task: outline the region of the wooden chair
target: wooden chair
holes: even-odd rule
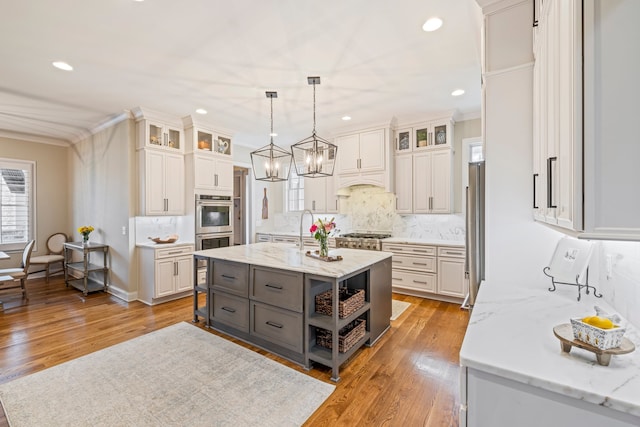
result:
[[[47,248],[47,255],[37,256],[31,258],[31,265],[44,265],[46,276],[46,282],[49,283],[50,269],[50,265],[60,263],[62,268],[60,271],[64,272],[65,268],[63,250],[64,252],[64,243],[68,242],[68,236],[63,233],[56,233],[48,237],[46,244]]]
[[[28,299],[26,288],[26,282],[29,272],[28,272],[30,263],[32,250],[36,240],[30,240],[24,248],[21,266],[14,268],[0,269],[0,291],[11,289],[21,289],[23,298]],[[3,310],[2,301],[0,301],[0,310]],[[19,285],[15,283],[19,280]]]

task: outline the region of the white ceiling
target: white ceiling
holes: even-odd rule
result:
[[[0,133],[6,135],[17,132],[72,142],[115,115],[141,106],[180,118],[195,113],[196,108],[208,109],[208,114],[197,118],[233,133],[235,143],[255,148],[268,143],[270,122],[267,89],[279,92],[274,102],[274,127],[277,145],[287,146],[312,134],[313,87],[307,84],[307,76],[321,76],[321,85],[317,87],[317,134],[328,137],[342,129],[421,118],[449,110],[464,115],[480,112],[480,10],[474,0],[158,0],[139,2],[131,0],[0,0]],[[431,16],[439,16],[445,23],[440,30],[430,33],[422,31],[421,25]],[[59,59],[75,66],[72,72],[57,70],[50,64]],[[467,92],[459,97],[451,97],[451,92],[459,87]],[[343,115],[351,115],[351,123],[340,120]]]

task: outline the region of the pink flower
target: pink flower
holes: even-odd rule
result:
[[[312,224],[312,226],[310,228],[310,232],[313,233],[318,229],[317,225],[316,224]]]

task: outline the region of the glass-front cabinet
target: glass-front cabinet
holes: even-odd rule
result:
[[[182,127],[180,120],[162,114],[137,107],[133,111],[137,124],[138,133],[137,144],[137,148],[152,148],[183,153],[184,149],[184,137]]]
[[[212,154],[231,156],[232,141],[230,136],[227,133],[214,130],[212,126],[208,126],[197,121],[191,116],[187,116],[183,118],[183,124],[185,129],[187,145],[186,150],[187,153]]]
[[[435,147],[452,146],[453,127],[454,123],[452,117],[449,117],[411,124],[406,127],[399,127],[395,133],[395,150],[398,154],[427,149]]]

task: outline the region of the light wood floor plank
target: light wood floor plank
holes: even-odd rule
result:
[[[458,382],[459,368],[458,354],[470,314],[453,304],[394,294],[395,299],[406,301],[412,304],[398,319],[392,322],[392,327],[373,347],[360,349],[342,368],[336,390],[310,418],[304,426],[457,426],[459,398]],[[176,323],[192,319],[192,299],[186,298],[151,307],[139,302],[127,303],[103,292],[93,293],[86,297],[76,290],[65,287],[60,276],[51,278],[48,284],[42,279],[28,280],[29,300],[5,296],[5,311],[0,313],[0,383],[4,383]],[[330,382],[331,369],[317,364],[308,371],[279,357],[208,329],[200,322],[200,327],[320,380]],[[8,426],[4,413],[0,410],[0,427]]]

